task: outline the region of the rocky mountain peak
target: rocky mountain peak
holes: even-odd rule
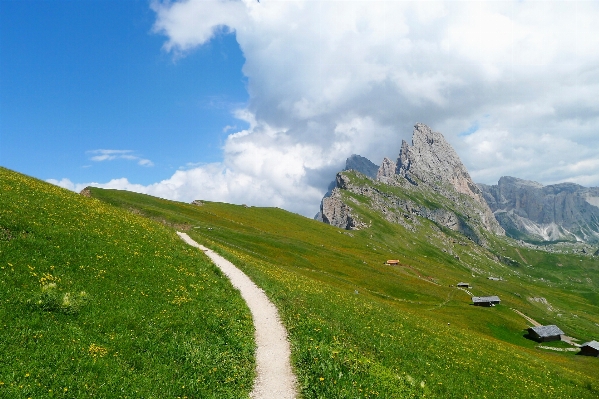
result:
[[[441,133],[432,131],[428,126],[418,123],[414,127],[411,147],[404,140],[397,162],[396,173],[415,184],[419,180],[427,184],[448,183],[459,193],[467,195],[480,203],[484,203],[481,191],[472,180],[466,168],[453,148],[445,139]]]
[[[344,170],[355,170],[371,178],[376,178],[379,166],[375,164],[368,159],[362,156],[354,154],[346,159],[346,165]]]
[[[542,188],[543,186],[542,184],[537,182],[528,180],[520,179],[515,177],[507,176],[502,176],[498,182],[498,186],[503,187],[510,186],[519,187],[523,187]]]
[[[480,244],[485,242],[481,229],[498,234],[505,234],[484,199],[481,190],[475,185],[457,154],[441,133],[433,132],[428,126],[419,123],[415,125],[411,145],[403,141],[397,162],[385,157],[376,173],[371,174],[349,166],[351,157],[348,161],[346,169],[355,169],[377,181],[370,183],[363,180],[358,184],[352,183],[351,172],[340,172],[330,195],[325,195],[317,218],[333,225],[344,228],[360,228],[366,224],[360,222],[353,210],[355,204],[347,203],[342,192],[348,192],[369,198],[372,207],[380,212],[390,221],[404,225],[406,218],[411,220],[412,215],[427,218],[451,229],[459,231]],[[396,187],[395,192],[381,187],[381,183]]]

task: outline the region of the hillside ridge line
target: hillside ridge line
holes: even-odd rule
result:
[[[213,251],[197,243],[185,233],[177,232],[180,238],[188,244],[203,251],[229,279],[234,287],[240,291],[242,297],[247,304],[251,312],[255,328],[256,354],[256,376],[250,397],[254,399],[268,399],[272,398],[287,399],[296,399],[296,379],[290,363],[290,347],[287,337],[287,332],[280,320],[277,309],[262,290],[245,274],[233,264]]]

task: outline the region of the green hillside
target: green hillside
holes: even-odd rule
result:
[[[409,229],[386,221],[369,207],[366,198],[355,196],[351,206],[370,227],[359,231],[345,231],[279,209],[250,207],[207,202],[200,206],[173,202],[133,193],[91,188],[91,195],[105,202],[186,232],[197,241],[217,251],[243,269],[274,301],[289,332],[293,361],[303,398],[402,398],[406,397],[471,398],[596,398],[599,394],[599,360],[566,352],[544,349],[525,337],[528,323],[515,309],[544,324],[557,324],[569,335],[583,342],[599,338],[599,264],[597,258],[541,252],[515,246],[506,238],[489,238],[490,248],[484,249],[457,233],[440,227],[425,219],[418,219]],[[461,281],[470,282],[472,295],[499,295],[503,302],[493,309],[470,306],[470,295],[454,286]],[[399,259],[400,266],[385,266],[386,259]],[[562,342],[543,345],[559,349],[566,347]],[[490,276],[501,277],[501,281],[489,280]]]
[[[254,377],[253,328],[250,313],[238,293],[202,253],[184,244],[172,230],[158,223],[90,198],[86,198],[55,186],[0,168],[0,398],[234,398],[248,397]]]

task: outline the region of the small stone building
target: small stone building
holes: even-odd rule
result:
[[[385,264],[390,265],[398,265],[400,263],[399,260],[387,260],[385,263]]]
[[[472,297],[473,304],[476,306],[482,306],[489,307],[494,306],[500,303],[500,298],[497,296],[489,296],[485,297]]]
[[[464,288],[470,288],[470,287],[469,283],[463,282],[459,282],[457,285],[457,287]]]
[[[593,340],[593,341],[588,342],[581,345],[579,354],[589,356],[599,357],[599,342]]]
[[[532,327],[528,329],[529,337],[538,342],[544,342],[557,341],[561,340],[561,336],[565,333],[555,325],[548,325],[546,326],[540,326]]]

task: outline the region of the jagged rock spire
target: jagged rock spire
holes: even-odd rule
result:
[[[423,183],[438,190],[443,191],[443,185],[450,184],[457,193],[466,195],[478,203],[483,211],[482,218],[483,223],[488,230],[500,234],[504,232],[497,222],[485,200],[481,190],[472,180],[467,170],[454,150],[441,133],[432,131],[427,125],[418,122],[414,127],[411,147],[403,140],[396,168],[396,174],[408,180],[413,184]]]
[[[378,170],[376,177],[376,180],[387,183],[389,183],[396,173],[396,163],[389,159],[385,157],[381,165]]]

